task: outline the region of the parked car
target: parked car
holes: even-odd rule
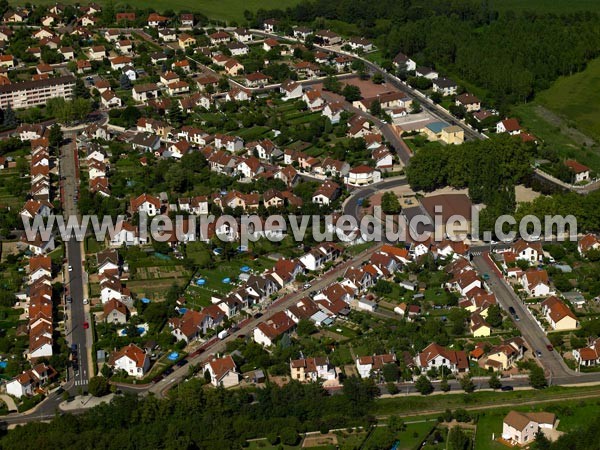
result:
[[[85,321],[83,324],[83,328],[86,329],[90,328],[89,327],[89,322]]]
[[[501,389],[503,391],[512,391],[514,390],[513,386],[502,386]]]
[[[515,307],[510,306],[509,308],[509,312],[511,315],[515,315],[516,313],[515,309],[513,308]]]
[[[554,350],[552,345],[551,344],[547,344],[546,347],[548,351],[552,352]]]

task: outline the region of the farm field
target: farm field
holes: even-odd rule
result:
[[[267,9],[273,9],[275,8],[284,9],[300,2],[296,0],[224,0],[220,1],[204,0],[156,0],[149,2],[142,0],[130,0],[126,2],[116,0],[113,4],[118,11],[119,6],[130,5],[131,7],[143,9],[150,7],[160,12],[168,9],[177,11],[182,10],[187,10],[201,13],[212,19],[227,21],[244,21],[243,11],[246,10],[255,11],[260,8]],[[15,4],[35,3],[44,4],[51,4],[51,1],[40,1],[28,2],[24,0],[17,0]],[[75,0],[67,0],[62,3],[70,4],[81,3]],[[107,4],[108,0],[99,0],[98,4]]]

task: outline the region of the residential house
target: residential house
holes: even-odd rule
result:
[[[389,354],[375,355],[357,357],[355,362],[358,373],[361,378],[369,378],[372,376],[380,374],[386,364],[397,364],[396,356],[393,352]]]
[[[230,354],[221,358],[214,358],[203,365],[203,372],[208,372],[210,376],[210,381],[213,386],[218,387],[218,386],[226,388],[238,385],[240,380],[240,375],[236,369],[236,365]]]
[[[513,118],[508,118],[510,119],[505,119],[497,123],[496,128],[496,133],[507,133],[511,135],[517,135],[521,133],[521,127],[517,119]]]
[[[503,420],[502,439],[513,445],[523,446],[535,441],[538,432],[542,429],[554,429],[556,421],[555,414],[546,412],[518,412],[513,410],[508,413]]]
[[[274,314],[264,321],[259,323],[253,332],[253,338],[255,342],[266,347],[271,346],[278,339],[285,334],[291,333],[294,329],[296,324],[293,320],[282,311],[281,311]]]
[[[464,107],[467,112],[471,113],[479,111],[481,107],[481,102],[477,97],[472,94],[468,93],[464,93],[457,96],[455,100],[455,105]]]
[[[134,344],[129,344],[129,345],[112,354],[109,359],[109,366],[113,367],[114,371],[124,370],[128,375],[137,378],[143,378],[150,368],[150,359],[146,352]]]
[[[550,285],[548,275],[546,271],[541,269],[529,269],[521,276],[521,283],[525,291],[529,297],[541,297],[551,295],[553,292]]]
[[[442,367],[444,367],[453,373],[469,371],[469,362],[466,352],[462,350],[458,351],[445,348],[435,343],[432,343],[426,347],[423,351],[419,353],[416,359],[416,363],[424,372],[435,368],[439,370]]]
[[[566,304],[556,296],[550,296],[541,303],[541,311],[553,330],[563,331],[568,330],[574,330],[579,326],[579,322],[576,316]]]
[[[127,322],[129,315],[129,311],[126,305],[122,302],[116,299],[112,299],[103,305],[104,317],[104,321],[108,323],[120,324],[124,324]]]
[[[303,382],[331,381],[337,379],[337,373],[335,367],[331,365],[327,357],[315,357],[313,358],[304,358],[292,360],[290,362],[290,367],[291,379]]]

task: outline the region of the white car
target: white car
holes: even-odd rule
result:
[[[73,270],[72,265],[69,265],[68,267],[68,271],[71,272]]]
[[[86,298],[83,299],[83,304],[85,305],[89,304],[89,300]]]

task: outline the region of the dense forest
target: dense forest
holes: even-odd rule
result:
[[[258,26],[265,18],[274,17],[281,19],[283,28],[288,28],[297,23],[304,23],[319,27],[328,25],[343,32],[352,30],[374,41],[388,62],[400,51],[410,56],[420,64],[432,66],[456,79],[482,88],[478,93],[489,103],[501,109],[513,103],[530,100],[535,93],[548,87],[558,76],[571,74],[583,69],[588,61],[600,54],[600,17],[594,12],[580,12],[558,15],[530,12],[517,14],[510,11],[500,14],[485,0],[431,0],[384,0],[376,2],[365,0],[342,0],[336,1],[316,0],[301,3],[284,11],[278,10],[270,11],[260,10],[254,15],[248,11],[245,16]],[[348,27],[341,22],[353,25]]]
[[[139,449],[233,449],[242,447],[247,439],[272,435],[285,436],[288,441],[299,440],[298,432],[336,428],[357,425],[367,425],[371,420],[368,415],[376,390],[371,381],[350,378],[346,380],[342,395],[329,396],[319,385],[293,382],[283,387],[271,385],[253,392],[243,390],[203,389],[198,379],[183,383],[173,390],[170,399],[160,400],[152,396],[141,398],[129,395],[115,397],[110,405],[102,405],[78,416],[68,415],[58,416],[50,423],[32,423],[9,432],[0,441],[0,448],[13,450],[26,449],[116,449],[120,450]]]

